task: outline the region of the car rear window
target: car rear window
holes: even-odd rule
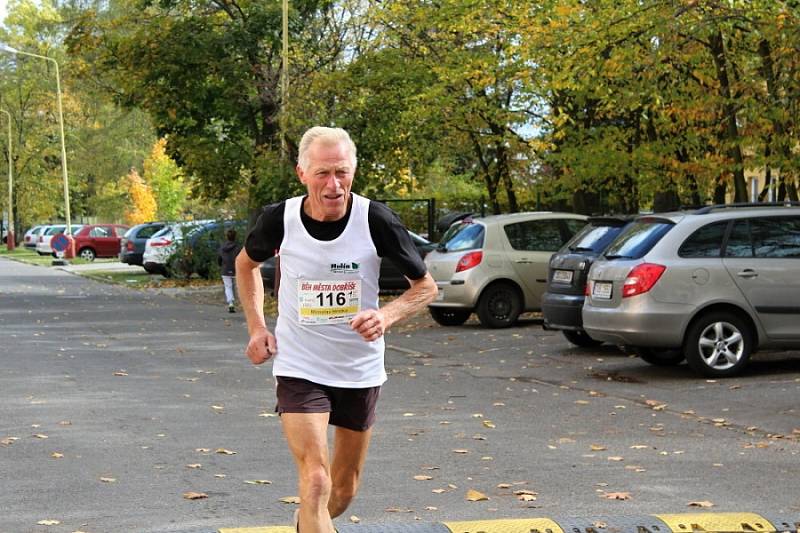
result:
[[[649,252],[674,225],[671,221],[653,218],[645,218],[637,220],[624,230],[608,247],[604,255],[606,259],[639,259]]]
[[[470,221],[462,221],[451,226],[443,236],[437,248],[438,251],[448,252],[461,251],[482,248],[484,240],[484,226],[480,224]]]
[[[715,257],[721,257],[722,244],[728,224],[727,220],[706,225],[697,230],[685,240],[678,252],[678,256],[686,258]]]
[[[622,231],[625,225],[609,225],[589,223],[580,231],[567,243],[566,248],[571,252],[588,251],[597,253],[602,252]]]

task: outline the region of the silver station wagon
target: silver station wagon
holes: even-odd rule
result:
[[[493,328],[512,326],[523,311],[539,311],[541,298],[546,286],[548,266],[551,255],[584,226],[587,217],[569,213],[543,212],[527,212],[465,219],[451,225],[436,248],[425,257],[425,262],[439,289],[437,300],[429,305],[430,314],[441,325],[461,325],[468,319],[472,312],[476,312],[482,325]]]
[[[615,239],[591,268],[582,315],[584,328],[593,339],[634,347],[641,358],[652,364],[663,365],[678,364],[685,358],[692,368],[704,376],[725,377],[739,373],[758,347],[800,348],[800,203],[779,204],[740,204],[707,207],[694,211],[668,213],[640,217]]]

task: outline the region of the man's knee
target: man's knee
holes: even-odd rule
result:
[[[322,465],[316,465],[304,468],[301,473],[301,485],[305,493],[305,497],[317,500],[327,500],[331,493],[332,482],[329,474],[326,468]]]

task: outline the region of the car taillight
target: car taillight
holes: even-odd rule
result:
[[[663,273],[667,268],[662,265],[647,263],[643,263],[633,268],[626,277],[623,287],[622,294],[623,298],[634,296],[648,292],[660,278]]]
[[[127,241],[126,244],[126,250],[131,252],[134,251],[134,245],[131,241]]]
[[[479,265],[482,259],[482,251],[473,251],[462,256],[458,263],[456,268],[456,272],[459,272],[467,270]]]
[[[584,287],[584,296],[590,296],[591,292],[591,281],[587,281]]]
[[[155,239],[150,242],[152,243],[150,243],[152,247],[158,247],[167,246],[171,244],[172,242],[171,240],[164,238],[158,238],[160,239]]]

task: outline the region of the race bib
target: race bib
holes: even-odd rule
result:
[[[299,279],[297,287],[299,316],[299,323],[306,325],[314,325],[347,323],[361,310],[361,280],[309,280]]]

